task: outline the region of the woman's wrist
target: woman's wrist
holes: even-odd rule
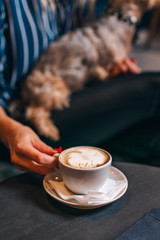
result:
[[[0,139],[8,148],[9,146],[9,140],[12,134],[18,127],[22,126],[22,124],[11,118],[7,115],[4,109],[0,106]]]

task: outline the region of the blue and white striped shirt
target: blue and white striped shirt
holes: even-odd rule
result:
[[[12,99],[15,87],[17,82],[28,73],[33,65],[40,55],[48,46],[51,41],[53,41],[63,34],[72,29],[79,26],[81,22],[80,15],[83,19],[87,20],[90,10],[90,4],[93,0],[28,0],[0,0],[0,105],[3,106],[7,111],[7,102]],[[107,6],[107,0],[95,0],[95,2],[94,15],[95,17],[103,11]]]

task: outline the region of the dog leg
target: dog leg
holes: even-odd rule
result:
[[[59,140],[60,136],[59,137],[59,132],[58,128],[54,125],[54,123],[51,119],[51,117],[50,112],[46,111],[47,110],[42,107],[41,107],[30,106],[26,108],[26,119],[28,120],[35,126],[39,133],[40,134],[50,138],[56,141]]]
[[[104,81],[108,79],[109,77],[109,67],[106,68],[102,66],[98,65],[96,66],[90,70],[90,74],[92,79],[92,76],[97,79],[101,81]]]
[[[95,70],[98,76],[98,79],[102,81],[106,80],[108,78],[109,74],[109,72],[104,68],[100,66],[96,66],[96,69]]]

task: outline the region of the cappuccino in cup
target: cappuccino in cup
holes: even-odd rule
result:
[[[86,146],[77,146],[79,147],[74,147],[64,150],[59,156],[59,165],[62,176],[64,183],[68,189],[77,194],[86,194],[90,191],[98,191],[105,183],[110,173],[110,170],[112,159],[111,155],[106,151],[102,149],[94,147]]]
[[[110,157],[109,156],[106,152],[100,149],[92,147],[84,147],[79,146],[81,147],[77,147],[66,150],[64,154],[62,152],[61,161],[62,162],[67,165],[74,168],[86,169],[98,167],[103,165],[108,162]]]

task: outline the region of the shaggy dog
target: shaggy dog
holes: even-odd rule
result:
[[[69,100],[72,92],[82,88],[86,83],[95,79],[103,81],[107,80],[110,76],[110,72],[116,62],[126,58],[130,49],[135,30],[135,26],[138,19],[140,19],[142,14],[146,8],[154,6],[157,2],[153,0],[113,0],[109,10],[95,21],[67,34],[59,39],[58,41],[51,43],[48,49],[41,56],[28,76],[23,83],[21,91],[21,97],[12,104],[10,108],[12,112],[19,111],[23,106],[26,120],[29,120],[37,129],[39,133],[55,140],[59,140],[59,131],[51,118],[51,111],[61,109],[64,107],[69,107]]]

